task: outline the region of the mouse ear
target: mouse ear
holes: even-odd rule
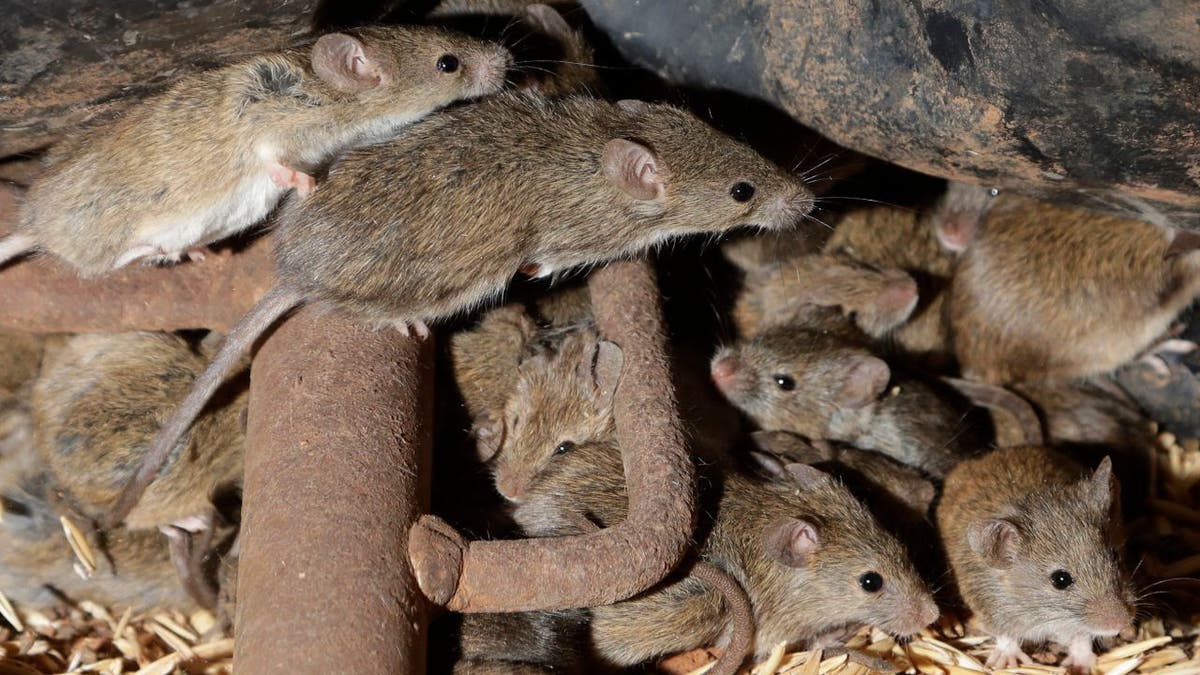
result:
[[[323,35],[313,47],[311,59],[312,68],[318,77],[340,91],[351,93],[372,89],[381,83],[382,77],[377,64],[367,56],[363,45],[357,38],[341,33]]]
[[[570,38],[572,30],[560,13],[552,7],[545,4],[538,3],[527,6],[525,10],[527,20],[533,25],[547,35],[561,40]]]
[[[1111,458],[1106,455],[1087,480],[1085,488],[1090,502],[1101,511],[1109,511],[1115,502],[1119,487],[1113,475]]]
[[[793,517],[784,517],[776,520],[767,525],[761,533],[760,542],[767,557],[790,567],[806,567],[821,544],[818,528],[808,521]]]
[[[797,484],[803,489],[811,489],[829,482],[831,479],[830,475],[811,465],[797,462],[789,463],[784,467],[790,479]]]
[[[475,438],[477,455],[481,461],[486,462],[496,455],[502,444],[504,436],[504,424],[490,413],[485,411],[479,414],[472,427],[472,434]]]
[[[1021,539],[1019,531],[1011,521],[1000,518],[992,518],[972,523],[968,528],[967,533],[968,544],[973,551],[982,556],[991,567],[1006,568],[1012,565],[1016,558]]]
[[[650,149],[639,143],[625,139],[614,139],[606,142],[601,159],[602,173],[616,187],[634,199],[644,201],[657,200],[662,198],[665,192],[664,181],[669,172]]]
[[[862,356],[856,358],[849,368],[842,386],[835,396],[835,401],[840,407],[854,409],[862,408],[878,398],[885,390],[890,379],[890,369],[886,362],[874,356]]]

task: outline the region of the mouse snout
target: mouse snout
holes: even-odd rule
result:
[[[719,390],[723,392],[728,392],[737,388],[743,368],[741,362],[735,354],[727,350],[722,350],[713,360],[710,367],[711,378]]]
[[[507,473],[503,473],[496,476],[495,484],[498,492],[508,501],[517,504],[521,503],[527,498],[528,482],[519,476]]]
[[[896,614],[894,623],[890,626],[880,627],[897,636],[911,636],[918,633],[927,626],[936,621],[940,614],[940,610],[932,598],[927,593],[918,593],[899,607]]]
[[[473,54],[466,66],[472,95],[486,95],[500,90],[505,85],[507,72],[513,66],[513,59],[509,51],[503,47],[496,45],[492,49],[482,50]]]
[[[1107,637],[1116,635],[1131,625],[1134,617],[1134,611],[1125,600],[1119,597],[1111,597],[1092,604],[1089,608],[1087,619],[1088,628],[1097,636]]]
[[[774,229],[780,229],[794,226],[805,216],[812,211],[814,204],[813,195],[806,190],[800,189],[791,194],[781,196],[768,203],[764,209],[764,221],[762,225]]]

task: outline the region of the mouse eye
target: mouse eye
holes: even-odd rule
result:
[[[436,66],[439,71],[445,73],[452,73],[458,70],[460,63],[458,58],[452,54],[444,54],[437,61]]]
[[[859,577],[858,582],[861,588],[868,593],[877,593],[882,589],[884,581],[881,575],[874,571],[868,571]]]
[[[1000,192],[998,188],[991,188],[988,192],[990,197],[996,197],[1000,194],[998,193]]]
[[[743,203],[752,199],[755,193],[755,187],[750,183],[743,181],[735,184],[730,190],[730,194],[735,201]]]
[[[554,455],[563,455],[568,453],[575,449],[576,445],[574,442],[568,441],[563,441],[555,448]]]
[[[772,378],[778,387],[784,391],[792,391],[795,387],[795,380],[790,376],[782,374],[777,374],[772,376]]]
[[[1060,569],[1051,573],[1050,578],[1052,584],[1055,589],[1064,590],[1073,585],[1074,581],[1072,575],[1065,570]]]

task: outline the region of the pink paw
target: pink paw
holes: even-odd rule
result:
[[[429,337],[431,333],[430,329],[425,322],[418,320],[410,323],[405,321],[397,321],[393,324],[396,330],[407,337],[416,337],[421,339],[425,339]]]
[[[301,198],[307,197],[315,187],[315,181],[312,176],[279,164],[270,167],[270,178],[276,185],[286,188],[294,188]]]
[[[1019,642],[1011,638],[999,637],[986,663],[988,668],[997,669],[1008,669],[1018,667],[1019,665],[1032,663],[1032,659],[1020,648]]]

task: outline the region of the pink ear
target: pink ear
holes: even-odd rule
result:
[[[366,55],[364,47],[358,39],[345,34],[333,33],[321,37],[313,47],[311,61],[314,72],[323,80],[338,90],[351,93],[372,89],[381,83],[382,77],[377,64]]]
[[[1088,480],[1087,490],[1094,506],[1103,511],[1108,511],[1114,502],[1114,497],[1118,494],[1119,485],[1113,476],[1112,463],[1110,456],[1105,456]]]
[[[967,533],[968,544],[973,551],[982,556],[988,565],[998,568],[1008,568],[1016,561],[1021,537],[1016,527],[1011,521],[1000,518],[992,518],[970,524]]]
[[[606,178],[619,189],[635,199],[645,201],[660,199],[664,193],[664,179],[668,172],[650,149],[638,143],[624,139],[614,139],[605,144],[601,160],[602,171]]]
[[[819,549],[819,532],[814,524],[798,518],[786,517],[775,520],[764,529],[761,535],[761,543],[767,557],[790,567],[803,567],[809,564],[813,555]]]
[[[495,420],[491,414],[485,412],[480,414],[472,428],[472,432],[476,440],[477,455],[481,461],[488,461],[500,450],[504,437],[504,426],[502,422]]]
[[[890,369],[886,363],[877,357],[869,356],[861,356],[849,368],[844,382],[836,397],[836,402],[843,407],[853,409],[862,408],[880,396],[885,390],[890,379]]]

